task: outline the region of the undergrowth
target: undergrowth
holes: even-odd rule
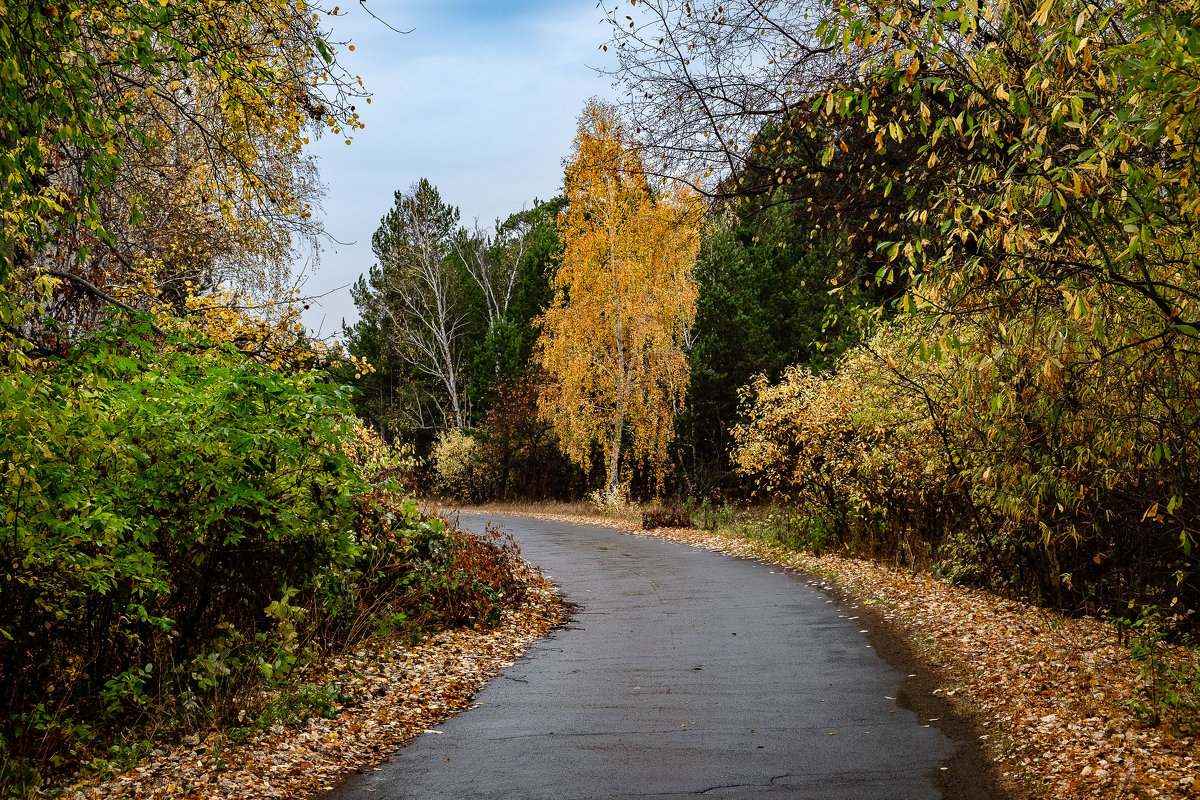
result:
[[[321,659],[373,634],[414,638],[449,626],[492,626],[507,606],[521,601],[523,569],[516,543],[496,530],[470,536],[404,498],[392,480],[404,457],[371,438],[349,412],[348,393],[319,372],[282,373],[196,338],[153,343],[139,330],[115,325],[83,341],[69,357],[24,373],[0,372],[0,506],[4,509],[0,562],[14,567],[0,573],[0,797],[33,797],[80,769],[121,770],[145,756],[152,744],[197,734],[285,724],[334,709],[339,699],[309,684],[308,674]]]

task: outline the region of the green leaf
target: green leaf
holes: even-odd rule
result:
[[[325,41],[318,37],[315,41],[315,45],[321,56],[327,64],[331,64],[333,60],[332,54]]]

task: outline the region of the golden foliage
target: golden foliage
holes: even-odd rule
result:
[[[867,345],[851,351],[836,372],[819,374],[798,366],[788,369],[776,385],[759,375],[742,393],[745,422],[734,427],[734,463],[738,470],[757,479],[761,488],[806,511],[812,517],[826,519],[840,541],[851,535],[850,519],[890,519],[897,538],[914,533],[908,526],[920,528],[923,517],[936,516],[949,475],[947,455],[939,451],[935,424],[914,381],[925,387],[936,382],[935,368],[941,365],[913,358],[903,379],[880,363],[884,355],[895,363],[915,325],[898,324],[895,330],[884,329]]]
[[[560,234],[564,243],[562,262],[555,279],[556,299],[540,320],[542,329],[537,358],[552,380],[553,388],[538,399],[541,416],[555,426],[569,457],[587,467],[593,443],[599,439],[604,451],[609,489],[620,483],[622,442],[628,428],[632,453],[649,461],[660,476],[673,433],[673,418],[683,399],[689,375],[683,346],[696,311],[697,290],[691,274],[698,250],[702,207],[697,196],[681,188],[657,196],[646,179],[638,153],[629,146],[613,107],[591,101],[580,117],[573,158],[567,169],[564,187],[570,204],[560,219]]]
[[[380,491],[391,491],[395,489],[412,489],[415,483],[414,473],[422,464],[410,443],[390,444],[384,441],[374,429],[368,428],[359,417],[346,417],[342,422],[351,435],[342,441],[340,452],[350,458],[362,471],[367,480],[374,485],[379,486],[393,480],[398,486],[386,487]]]
[[[322,130],[344,137],[361,126],[354,103],[364,96],[360,82],[339,66],[321,28],[322,8],[269,0],[259,3],[194,0],[134,4],[108,0],[86,4],[0,3],[0,42],[8,58],[0,72],[16,89],[0,97],[0,220],[0,275],[15,298],[3,316],[45,352],[61,349],[63,339],[95,329],[114,297],[136,310],[156,310],[164,302],[183,315],[185,296],[194,293],[238,301],[251,294],[257,304],[287,302],[291,268],[301,244],[314,245],[321,228],[311,211],[320,192],[314,163],[303,150]],[[47,286],[47,274],[66,280]]]
[[[1099,358],[1100,339],[1125,309],[1125,304],[1095,307],[1086,321],[1052,310],[1020,320],[964,321],[932,316],[900,318],[849,354],[837,372],[821,376],[793,368],[774,386],[762,377],[744,391],[746,422],[735,429],[737,468],[812,517],[824,521],[838,543],[891,552],[923,552],[973,580],[1013,586],[1058,605],[1126,614],[1130,603],[1171,609],[1169,623],[1186,625],[1196,606],[1196,516],[1188,498],[1195,494],[1190,455],[1195,449],[1200,356],[1180,350],[1165,353],[1146,343]]]

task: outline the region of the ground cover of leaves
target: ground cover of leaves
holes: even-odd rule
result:
[[[903,630],[942,679],[938,692],[956,702],[962,713],[973,718],[998,769],[1034,797],[1063,799],[1200,798],[1200,750],[1197,741],[1140,725],[1125,704],[1142,690],[1140,672],[1110,625],[1096,619],[1063,619],[1031,606],[947,583],[941,579],[853,559],[801,554],[741,538],[683,529],[640,530],[635,523],[566,514],[542,514],[503,509],[504,513],[605,526],[801,570],[821,578]],[[353,699],[331,719],[315,718],[298,727],[278,728],[235,746],[216,734],[180,746],[159,748],[144,764],[111,780],[77,785],[67,794],[75,800],[309,797],[319,794],[348,772],[368,769],[454,712],[469,707],[474,693],[536,639],[566,622],[567,610],[552,588],[542,580],[530,589],[527,604],[506,614],[501,626],[491,631],[456,630],[435,636],[410,649],[362,648],[328,665],[324,680],[336,683]]]
[[[315,796],[334,786],[346,773],[368,769],[454,713],[470,707],[474,694],[491,678],[518,658],[532,642],[566,623],[568,608],[550,584],[531,571],[525,600],[519,607],[505,611],[499,625],[491,630],[456,629],[431,636],[411,648],[384,643],[365,646],[325,663],[317,685],[336,684],[349,699],[330,719],[315,717],[300,725],[280,726],[237,744],[217,732],[203,739],[195,737],[181,745],[155,749],[146,763],[104,782],[92,780],[70,787],[66,795],[74,800],[133,798],[140,800],[231,800],[235,798],[301,798]]]
[[[1144,727],[1125,704],[1141,693],[1143,681],[1127,649],[1120,645],[1113,625],[1093,618],[1063,618],[1036,607],[956,585],[936,577],[849,558],[803,554],[750,539],[686,529],[643,530],[630,522],[599,522],[632,534],[659,538],[791,568],[824,578],[824,588],[835,588],[874,610],[909,637],[919,656],[938,672],[941,685],[935,691],[953,700],[960,713],[973,720],[1004,781],[1018,793],[1058,800],[1200,797],[1200,741],[1175,736],[1165,729]],[[594,524],[597,519],[530,513],[534,516]],[[1196,654],[1177,649],[1172,657],[1196,660]]]

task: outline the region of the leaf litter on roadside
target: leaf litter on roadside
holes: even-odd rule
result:
[[[1196,740],[1142,724],[1130,708],[1142,690],[1142,676],[1111,624],[1093,618],[1065,619],[1033,606],[952,584],[932,576],[893,569],[862,560],[798,553],[744,539],[684,529],[639,530],[633,523],[560,515],[525,513],[532,517],[599,525],[801,570],[824,578],[875,611],[909,636],[920,656],[939,672],[943,685],[933,691],[955,701],[963,715],[975,720],[986,748],[1004,776],[1038,797],[1069,800],[1149,797],[1179,799],[1200,797],[1200,764]],[[316,716],[300,726],[278,727],[238,745],[217,734],[178,747],[157,749],[146,763],[110,781],[73,787],[74,800],[121,798],[259,798],[313,796],[329,788],[348,772],[366,770],[455,712],[467,708],[483,683],[517,658],[530,643],[566,622],[566,605],[540,576],[532,580],[525,605],[505,612],[501,625],[489,632],[461,629],[433,636],[412,648],[361,648],[327,664],[325,681],[336,686],[347,699],[330,720]],[[1195,654],[1177,650],[1176,657],[1195,659]]]
[[[640,530],[627,524],[626,533],[660,538],[826,576],[846,593],[879,612],[885,620],[907,633],[920,657],[937,670],[945,685],[934,691],[954,700],[963,715],[976,721],[987,750],[1005,779],[1016,782],[1035,796],[1059,800],[1135,798],[1200,798],[1200,743],[1192,736],[1176,736],[1163,726],[1146,726],[1134,714],[1145,680],[1111,623],[1094,618],[1065,618],[1028,604],[952,584],[934,576],[889,568],[865,560],[805,554],[745,539],[685,529]],[[1200,676],[1200,660],[1195,652],[1177,648],[1168,656]]]
[[[86,780],[66,790],[71,800],[105,800],[112,798],[167,800],[311,797],[331,788],[349,772],[365,770],[387,759],[389,755],[456,712],[466,709],[487,680],[515,662],[531,643],[565,624],[569,611],[557,592],[535,569],[528,570],[525,602],[502,612],[501,623],[492,630],[454,629],[431,636],[410,648],[380,640],[328,661],[317,684],[335,689],[344,702],[331,708],[329,716],[315,716],[298,725],[277,725],[237,743],[222,732],[188,739],[178,746],[156,748],[146,762],[108,781]]]

